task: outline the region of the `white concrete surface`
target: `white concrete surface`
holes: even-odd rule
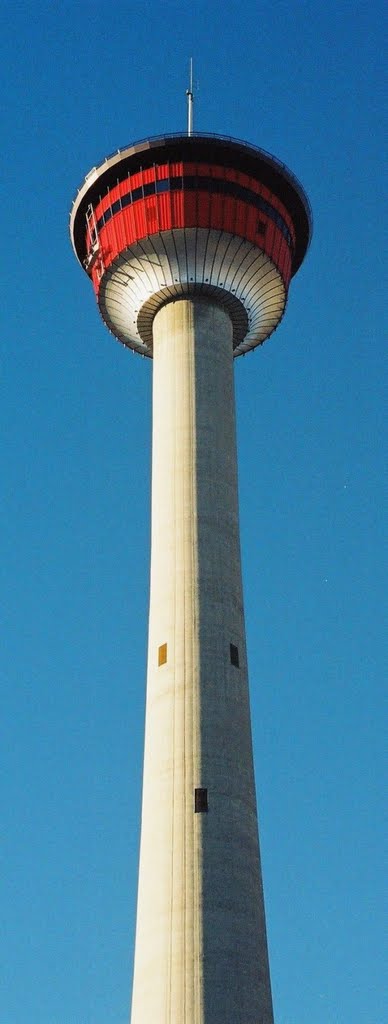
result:
[[[154,320],[152,507],[152,547],[146,723],[140,865],[132,1017],[131,1024],[273,1024],[257,829],[240,561],[231,322],[227,313],[217,305],[198,299],[181,299],[163,306]],[[207,787],[209,813],[194,813],[194,789]],[[240,667],[230,664],[230,642],[238,647]],[[167,642],[167,662],[158,667],[158,648]]]
[[[123,343],[146,355],[152,355],[152,320],[155,313],[174,292],[178,296],[192,292],[218,290],[216,301],[225,306],[234,320],[235,334],[235,356],[246,352],[263,342],[277,327],[284,313],[287,296],[286,289],[280,273],[275,265],[260,247],[236,235],[213,229],[195,227],[152,232],[150,236],[128,247],[106,270],[101,281],[98,302],[101,314],[106,324]]]

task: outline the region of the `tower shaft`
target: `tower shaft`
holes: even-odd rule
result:
[[[131,1024],[273,1024],[256,812],[240,558],[233,371],[232,323],[226,311],[208,299],[180,299],[162,306],[153,322],[153,430],[151,580],[142,822],[132,1015]]]

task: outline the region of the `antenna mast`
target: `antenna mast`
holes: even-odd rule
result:
[[[189,81],[189,87],[186,91],[187,100],[188,108],[188,134],[190,137],[193,133],[193,59],[191,56],[190,60]]]

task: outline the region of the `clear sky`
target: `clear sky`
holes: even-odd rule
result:
[[[1,0],[2,137],[1,482],[2,896],[0,1024],[126,1024],[130,1002],[141,790],[149,547],[151,364],[117,345],[100,322],[89,282],[76,263],[67,235],[71,199],[87,171],[114,149],[149,135],[184,129],[188,58],[195,57],[195,127],[249,140],[283,159],[300,179],[311,200],[316,231],[309,256],[291,287],[287,315],[269,343],[236,364],[242,546],[253,724],[264,877],[276,1024],[380,1024],[388,1018],[383,979],[384,717],[384,523],[387,372],[382,210],[384,5],[381,0],[344,2],[203,2],[25,2]]]

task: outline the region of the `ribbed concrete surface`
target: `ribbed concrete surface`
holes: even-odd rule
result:
[[[239,544],[233,380],[232,329],[229,316],[222,308],[200,300],[180,299],[161,308],[154,321],[152,509],[152,551],[146,724],[141,845],[132,1024],[273,1024],[259,856],[252,755]],[[194,813],[194,789],[207,787],[209,813]],[[230,664],[230,642],[238,647],[240,667]],[[158,667],[158,648],[167,643],[167,662]]]
[[[257,245],[225,231],[195,228],[185,228],[153,234],[126,249],[105,272],[102,278],[98,300],[100,311],[106,324],[123,343],[146,355],[152,355],[152,319],[158,308],[175,295],[195,293],[218,290],[217,301],[230,312],[234,325],[234,356],[245,353],[263,342],[275,330],[283,316],[287,295],[285,286],[280,273],[273,262]]]

